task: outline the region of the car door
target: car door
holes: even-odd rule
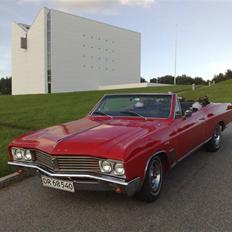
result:
[[[180,159],[202,143],[204,139],[205,122],[205,118],[201,111],[201,110],[194,112],[191,116],[187,117],[183,115],[179,101],[178,102],[178,98],[176,101],[175,114],[175,119],[173,120],[172,131],[172,135],[174,139],[174,146],[176,153],[176,159]]]

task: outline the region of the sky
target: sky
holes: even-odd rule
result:
[[[117,26],[140,32],[141,34],[141,76],[148,80],[152,78],[169,74],[174,75],[175,45],[175,41],[177,37],[177,75],[185,74],[194,77],[200,76],[206,79],[212,79],[214,75],[232,68],[232,0],[0,0],[0,77],[11,76],[11,21],[31,24],[42,7],[46,7],[60,10]]]

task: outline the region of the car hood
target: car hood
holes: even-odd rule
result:
[[[80,120],[75,121],[44,129],[26,134],[18,138],[12,142],[11,146],[22,146],[26,148],[34,148],[53,155],[88,155],[113,159],[120,160],[124,159],[124,154],[128,147],[134,144],[150,133],[156,131],[161,125],[160,121],[149,120],[145,121],[141,119],[134,120],[130,119],[113,119],[97,117],[87,117]]]

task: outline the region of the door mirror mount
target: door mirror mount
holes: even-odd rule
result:
[[[192,110],[188,109],[190,110],[186,110],[184,116],[185,119],[192,116]]]

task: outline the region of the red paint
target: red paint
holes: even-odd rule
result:
[[[84,155],[116,160],[121,160],[125,162],[126,176],[128,180],[138,176],[143,178],[145,167],[149,158],[157,152],[164,151],[170,161],[169,166],[197,146],[209,138],[212,134],[215,127],[220,121],[226,125],[232,121],[232,110],[227,110],[228,104],[211,104],[203,108],[188,118],[183,117],[175,119],[174,114],[176,95],[172,94],[172,107],[169,119],[160,119],[150,118],[146,120],[139,117],[116,117],[110,118],[106,116],[87,116],[82,119],[33,132],[23,135],[15,139],[9,146],[9,155],[11,158],[10,149],[12,146],[17,147],[38,149],[51,155]],[[174,160],[169,156],[174,149],[176,155]]]

